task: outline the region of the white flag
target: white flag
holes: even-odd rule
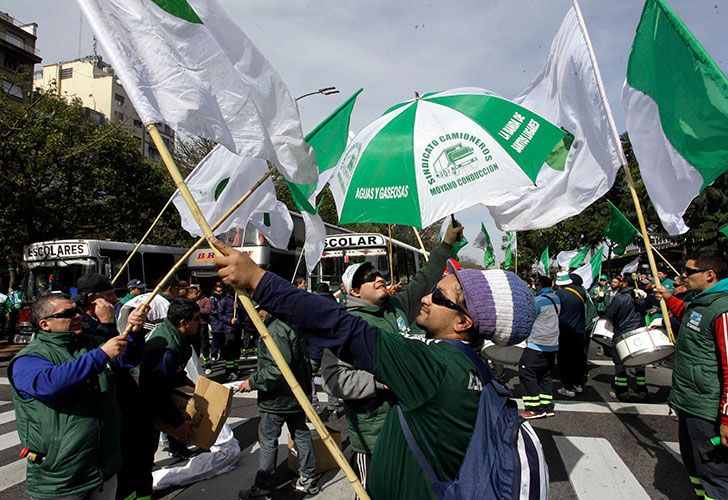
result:
[[[624,275],[629,275],[633,273],[637,272],[639,263],[639,256],[636,257],[636,258],[623,267],[621,274]]]
[[[612,138],[606,117],[607,113],[598,89],[595,71],[590,58],[585,39],[579,27],[575,13],[572,7],[567,13],[558,33],[554,39],[545,65],[539,75],[515,102],[531,110],[569,133],[559,148],[555,150],[540,171],[535,186],[514,189],[502,203],[488,207],[499,228],[506,230],[529,230],[549,227],[581,212],[609,190],[621,165],[617,147]]]
[[[266,172],[268,168],[265,160],[245,158],[236,155],[219,144],[202,160],[186,179],[188,187],[209,224],[213,224],[249,190]],[[261,211],[274,210],[276,201],[275,188],[272,180],[269,178],[217,229],[213,233],[218,234],[226,232],[232,228],[245,228],[252,214],[261,207]],[[173,202],[180,214],[183,228],[193,236],[199,236],[203,234],[179,192],[173,194]]]
[[[300,183],[314,182],[318,176],[312,149],[304,142],[297,106],[280,77],[258,49],[214,0],[180,0],[172,2],[141,0],[77,0],[131,100],[144,123],[166,123],[177,131],[211,139],[244,157],[270,159],[287,179]]]
[[[293,229],[293,222],[289,211],[285,204],[278,200],[274,200],[274,204],[266,203],[258,207],[251,217],[250,221],[268,241],[270,245],[276,248],[286,250],[288,246]]]

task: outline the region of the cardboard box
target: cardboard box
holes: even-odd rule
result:
[[[158,421],[155,427],[160,431],[177,438],[189,445],[194,445],[207,451],[214,444],[229,414],[232,400],[233,390],[200,375],[197,380],[195,388],[186,386],[175,388],[171,394],[175,404],[179,410],[197,422],[193,438],[186,442],[177,435],[175,428]]]
[[[316,460],[316,474],[322,474],[325,472],[336,469],[339,467],[321,438],[317,431],[312,429],[311,431],[313,443],[314,452]],[[288,466],[292,471],[297,472],[299,466],[298,451],[293,439],[289,435],[288,446]],[[326,426],[327,430],[338,447],[341,448],[341,432]]]

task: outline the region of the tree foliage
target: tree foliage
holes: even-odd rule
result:
[[[0,248],[12,267],[22,259],[22,246],[41,240],[69,238],[92,238],[133,241],[141,237],[174,190],[165,169],[159,164],[144,158],[134,138],[111,123],[97,124],[89,118],[78,100],[67,101],[48,92],[29,105],[15,103],[6,98],[0,107],[0,197]],[[178,215],[166,214],[150,242],[169,244],[190,242],[181,231]]]

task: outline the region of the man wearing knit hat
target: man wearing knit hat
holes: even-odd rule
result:
[[[215,260],[224,283],[253,292],[253,300],[304,336],[333,351],[339,358],[373,374],[393,392],[415,439],[440,481],[448,482],[455,478],[463,461],[475,423],[482,385],[474,364],[456,347],[440,340],[453,340],[477,345],[485,338],[501,345],[513,345],[529,336],[536,313],[533,296],[527,286],[515,274],[498,270],[481,271],[462,270],[441,279],[431,293],[423,297],[416,322],[432,340],[426,342],[384,332],[348,312],[333,301],[297,290],[288,282],[260,268],[248,257],[221,244],[224,255]],[[378,442],[387,444],[375,447],[367,486],[373,498],[435,498],[435,495],[407,444],[396,412],[389,412]]]

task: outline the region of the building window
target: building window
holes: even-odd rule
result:
[[[144,127],[143,126],[143,123],[139,120],[135,119],[133,121],[134,126],[140,128]]]
[[[69,79],[73,77],[73,68],[62,68],[60,72],[60,78],[63,79]]]
[[[125,101],[125,97],[124,96],[117,93],[116,92],[114,99],[115,97],[115,100],[119,106],[123,105]]]
[[[123,113],[116,111],[114,111],[113,116],[116,121],[123,122],[125,119],[125,117]]]
[[[11,96],[19,99],[23,99],[23,93],[22,88],[18,85],[11,82],[5,80],[3,83],[3,91],[7,94]]]
[[[6,53],[4,56],[3,64],[5,68],[15,72],[19,71],[20,64],[17,58],[11,55]]]

